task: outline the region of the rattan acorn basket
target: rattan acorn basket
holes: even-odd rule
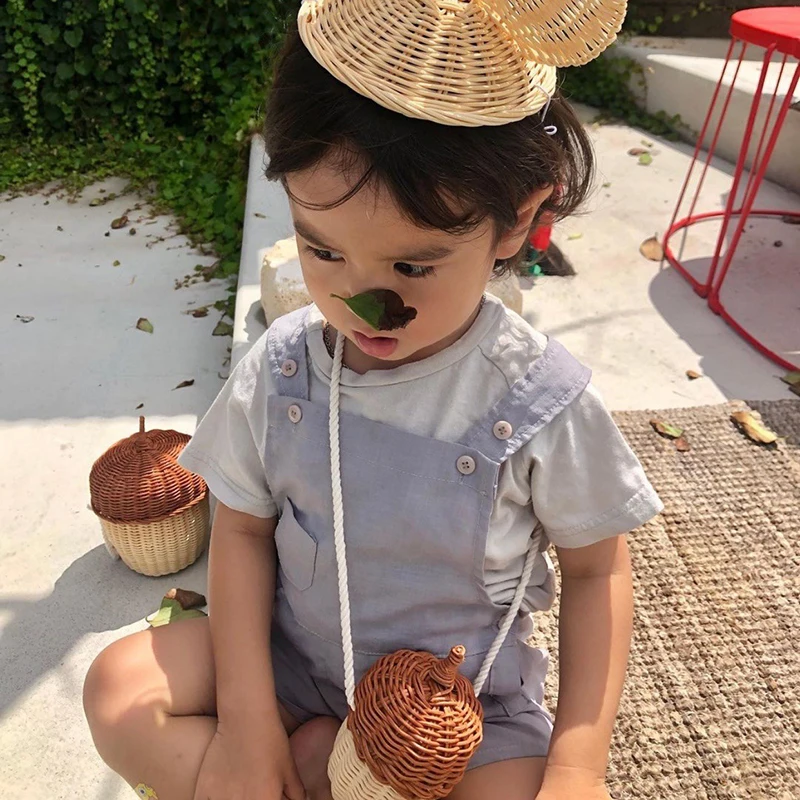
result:
[[[209,517],[208,489],[204,480],[177,464],[177,458],[191,437],[173,430],[145,430],[145,417],[140,417],[139,432],[114,444],[94,463],[90,475],[91,508],[99,519],[106,545],[112,555],[117,555],[133,570],[147,576],[156,576],[174,573],[194,563],[207,547],[209,536]]]

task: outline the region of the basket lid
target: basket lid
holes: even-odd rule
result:
[[[348,720],[357,754],[378,781],[391,787],[403,797],[425,800],[446,797],[460,781],[472,756],[482,741],[483,710],[470,681],[457,670],[465,658],[465,648],[457,645],[446,658],[440,659],[428,652],[403,650],[381,657],[365,674],[355,689],[355,703]]]
[[[188,505],[207,492],[207,486],[203,479],[185,469],[177,463],[177,458],[191,436],[172,430],[153,430],[145,432],[144,417],[139,417],[139,432],[114,444],[94,463],[90,475],[90,491],[92,508],[100,517],[117,521],[149,521],[162,518]]]

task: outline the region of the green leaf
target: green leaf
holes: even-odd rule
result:
[[[184,609],[177,600],[164,597],[161,602],[159,610],[147,616],[146,621],[153,627],[159,627],[183,619],[198,618],[207,616],[205,613],[195,608],[191,609]]]
[[[335,294],[331,294],[331,296],[341,300],[349,307],[351,311],[370,325],[374,329],[379,329],[380,319],[384,312],[385,307],[384,303],[379,301],[372,293],[366,292],[350,298],[345,298]]]
[[[43,43],[47,46],[53,45],[58,40],[59,36],[58,30],[48,25],[38,25],[37,32]]]
[[[648,151],[639,155],[638,161],[639,165],[648,166],[653,163],[653,157]]]
[[[683,429],[668,423],[655,419],[654,419],[649,422],[657,432],[663,436],[672,439],[679,439],[684,433]]]
[[[229,336],[233,334],[233,328],[230,324],[223,321],[219,321],[216,326],[211,335],[218,336]]]
[[[64,31],[64,40],[71,48],[77,48],[83,40],[83,32],[81,28],[73,28],[75,29]]]
[[[788,373],[781,378],[782,381],[792,386],[796,385],[800,385],[800,371],[794,371]]]
[[[154,332],[154,328],[152,324],[148,319],[144,318],[139,318],[136,325],[136,328],[144,332],[151,334]]]
[[[74,73],[74,69],[72,65],[66,62],[62,62],[57,65],[56,72],[58,78],[65,81],[70,79]]]

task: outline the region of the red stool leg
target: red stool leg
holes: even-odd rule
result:
[[[723,125],[739,71],[748,45],[743,42],[736,66],[705,160],[702,172],[689,209],[688,215],[676,223],[676,219],[686,194],[695,165],[706,138],[706,134],[713,117],[719,95],[737,40],[732,38],[729,45],[724,66],[717,84],[702,128],[698,138],[694,153],[669,226],[665,235],[663,244],[665,256],[671,265],[679,271],[690,283],[696,292],[702,297],[706,297],[712,285],[713,269],[719,254],[718,249],[712,262],[712,267],[704,282],[700,282],[685,269],[671,248],[670,241],[673,234],[682,229],[685,231],[692,223],[709,217],[705,214],[694,217],[694,212],[706,175],[714,154]]]
[[[800,63],[798,63],[791,82],[769,135],[763,157],[759,158],[778,90],[778,81],[770,105],[770,109],[758,148],[757,157],[751,167],[751,173],[741,207],[738,211],[738,221],[708,298],[709,306],[750,343],[770,358],[788,369],[794,369],[798,366],[787,361],[760,342],[727,312],[720,298],[720,291],[746,224],[778,138],[792,102],[794,93],[800,80]],[[775,49],[771,48],[766,55],[756,95],[754,99],[747,131],[744,138],[749,142],[749,138],[758,108],[768,64]],[[785,56],[780,75],[786,63]],[[772,215],[780,212],[766,212]],[[728,208],[732,208],[730,198]]]

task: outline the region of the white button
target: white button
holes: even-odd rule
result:
[[[283,375],[287,377],[291,377],[295,375],[297,371],[297,363],[293,360],[289,359],[284,362],[281,366],[281,371]]]
[[[288,409],[288,415],[290,420],[294,423],[298,423],[302,418],[302,412],[299,406],[295,405],[291,405]]]
[[[496,438],[502,440],[506,440],[510,438],[513,432],[513,427],[507,422],[502,420],[495,423],[493,427],[493,433]]]
[[[457,460],[457,468],[460,473],[464,475],[470,475],[475,471],[476,467],[475,461],[472,457],[464,455]]]

